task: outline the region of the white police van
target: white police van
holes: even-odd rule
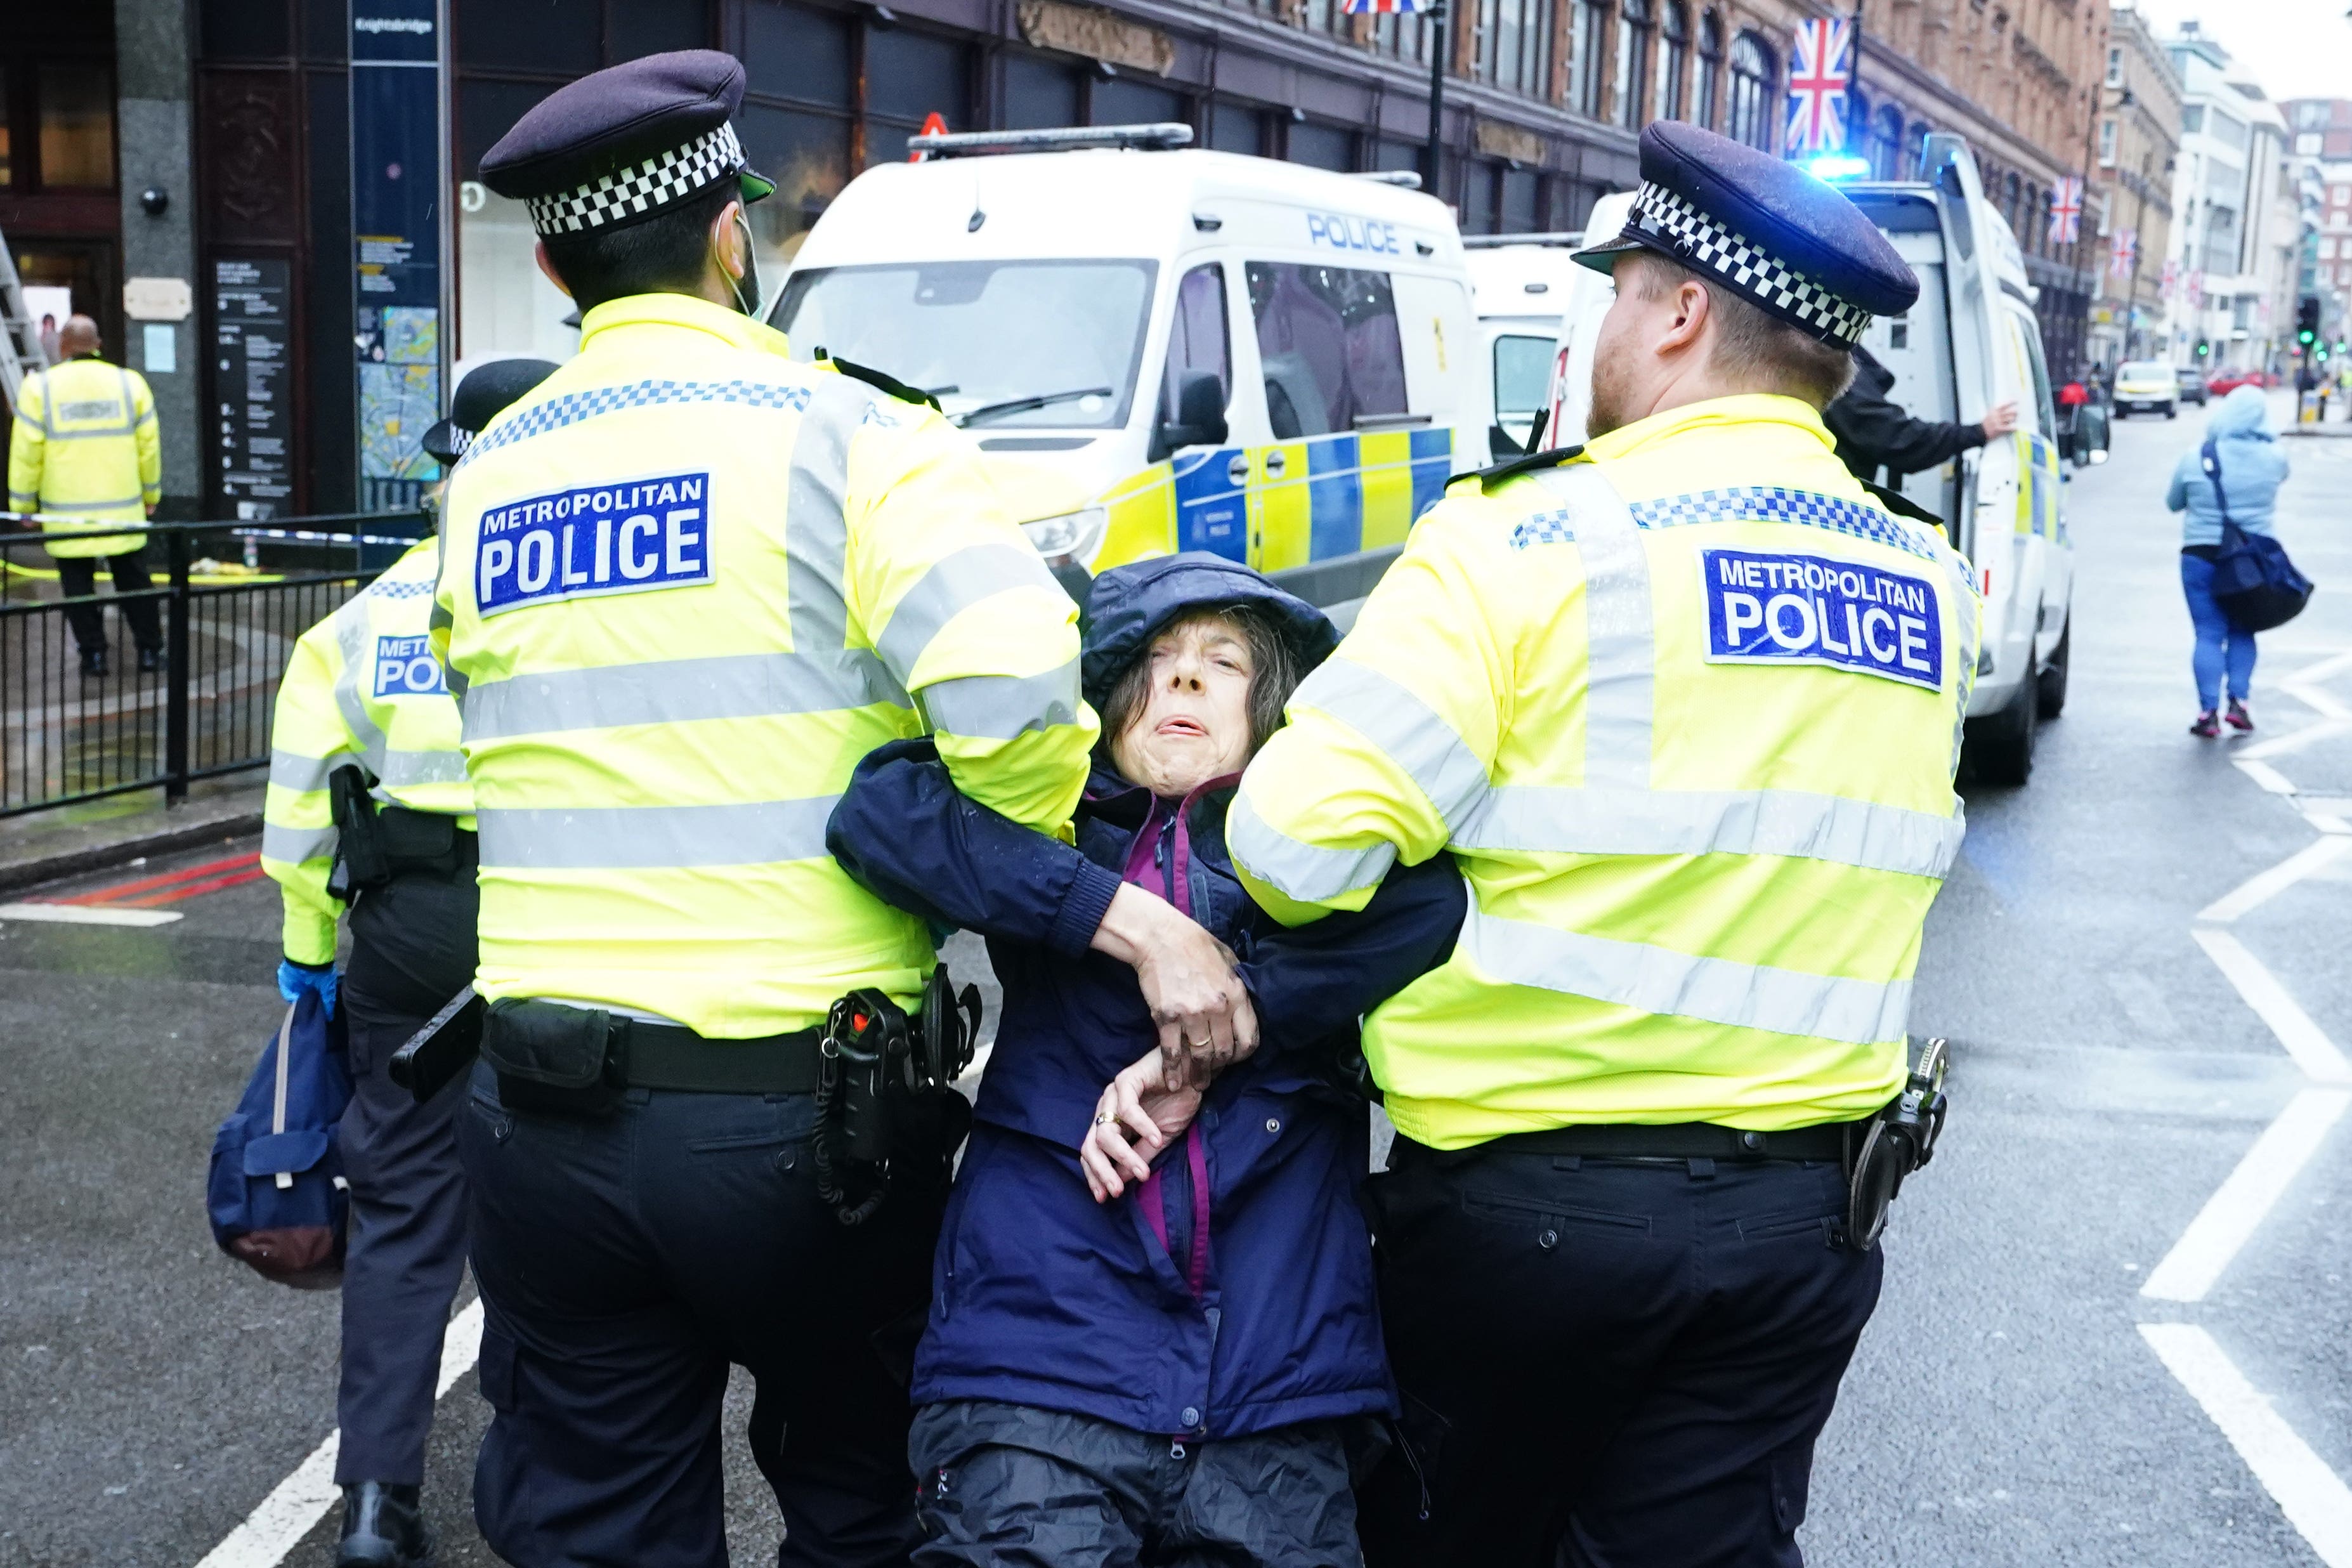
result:
[[[1398,176],[1351,175],[1192,148],[1187,126],[1153,125],[918,137],[923,161],[869,168],[833,201],[796,254],[771,318],[803,359],[824,353],[880,371],[935,395],[948,416],[972,432],[1034,543],[1058,567],[1092,571],[1178,550],[1205,550],[1270,571],[1336,563],[1334,598],[1360,593],[1454,475],[1486,465],[1492,410],[1460,239],[1449,210]]]
[[[1973,771],[1989,783],[2023,784],[2030,774],[2038,721],[2057,716],[2065,700],[2071,643],[2072,546],[2064,527],[2061,439],[2033,304],[2036,296],[2012,231],[1983,192],[1972,153],[1958,135],[1928,135],[1923,163],[1931,174],[1919,182],[1839,184],[1887,236],[1920,279],[1921,297],[1906,315],[1876,320],[1863,342],[1896,377],[1889,396],[1916,418],[1975,422],[1998,403],[2013,400],[2021,412],[2017,433],[1902,482],[1905,496],[1944,520],[1949,537],[1972,563],[1984,603],[1983,647],[1969,710],[1968,751]],[[1570,309],[1559,340],[1547,447],[1570,446],[1584,438],[1594,339],[1612,294],[1604,279],[1597,291]],[[1612,216],[1597,207],[1588,232],[1615,233],[1633,198],[1622,194],[1602,199],[1620,205]]]
[[[1565,310],[1580,288],[1580,279],[1597,276],[1570,259],[1582,235],[1566,232],[1507,236],[1473,236],[1463,238],[1496,417],[1488,437],[1496,460],[1525,454],[1545,412],[1551,390],[1554,354]]]

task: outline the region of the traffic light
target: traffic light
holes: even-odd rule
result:
[[[2315,295],[2306,295],[2300,298],[2298,305],[2297,331],[2297,342],[2306,345],[2316,342],[2320,322],[2321,302]]]
[[[2196,344],[2195,351],[2197,357],[2201,358],[2206,357],[2209,353],[2209,342],[2203,339],[2199,339]]]

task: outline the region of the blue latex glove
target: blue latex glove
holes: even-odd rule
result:
[[[331,1016],[336,1011],[339,976],[331,963],[319,965],[303,964],[289,959],[282,959],[277,973],[277,982],[282,998],[289,1004],[296,1002],[304,992],[315,992],[320,995],[326,1014]]]

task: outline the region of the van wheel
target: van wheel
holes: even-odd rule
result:
[[[2047,666],[2037,678],[2036,686],[2039,718],[2045,721],[2057,719],[2063,710],[2067,694],[2071,648],[2071,614]]]
[[[2178,413],[2177,404],[2166,405],[2165,415],[2168,419],[2177,418]]]
[[[1971,775],[1981,783],[1998,786],[2022,787],[2029,782],[2034,752],[2039,701],[2036,681],[2022,682],[2009,704],[2000,711],[1969,722],[1963,741]]]

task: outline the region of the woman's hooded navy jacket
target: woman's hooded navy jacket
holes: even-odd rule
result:
[[[1003,1012],[936,1258],[934,1300],[911,1390],[918,1404],[978,1398],[1075,1412],[1141,1431],[1224,1438],[1314,1419],[1393,1411],[1360,1188],[1369,1160],[1365,1101],[1339,1085],[1361,1015],[1448,956],[1465,909],[1461,880],[1445,858],[1393,872],[1364,910],[1286,931],[1255,910],[1234,875],[1222,830],[1234,780],[1216,781],[1181,804],[1161,801],[1101,765],[1077,809],[1076,848],[1020,826],[958,795],[927,741],[882,747],[863,762],[832,819],[827,843],[841,865],[881,897],[933,922],[983,933],[1003,993]],[[1235,951],[1261,1026],[1259,1050],[1216,1078],[1191,1134],[1160,1158],[1154,1183],[1101,1205],[1091,1198],[1076,1157],[1105,1084],[1155,1047],[1158,1037],[1131,967],[1088,948],[1140,837],[1149,834],[1157,890]],[[1321,613],[1223,558],[1182,554],[1112,571],[1096,582],[1084,658],[1085,687],[1097,700],[1173,616],[1194,608],[1255,604],[1276,615],[1309,666],[1335,641]]]

